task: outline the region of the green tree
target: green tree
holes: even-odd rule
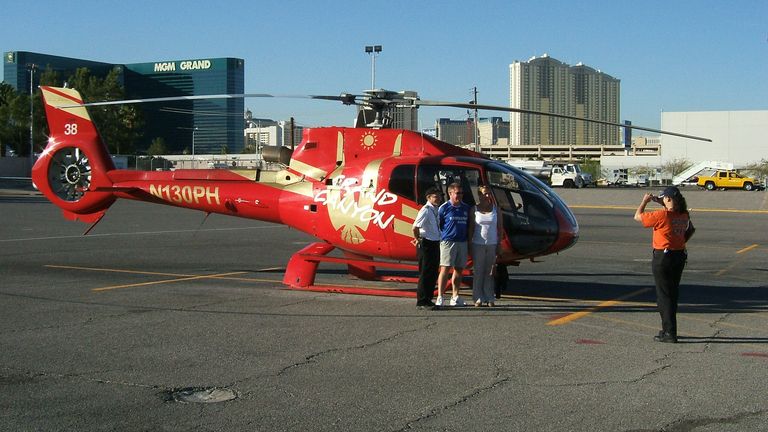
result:
[[[748,172],[752,175],[756,177],[762,181],[764,179],[768,176],[768,160],[762,158],[759,162],[753,163],[744,168]]]
[[[257,142],[250,140],[248,140],[243,149],[242,153],[250,153],[254,154],[258,152],[258,147],[259,147]]]
[[[115,105],[111,106],[88,107],[88,111],[110,152],[117,154],[134,152],[135,143],[141,134],[144,124],[141,114],[133,105]],[[0,87],[0,142],[12,148],[20,155],[29,155],[29,140],[30,104],[29,95],[22,92],[16,92],[14,88],[5,82]],[[90,102],[125,99],[124,92],[119,82],[120,72],[116,67],[104,78],[94,77],[87,68],[80,68],[67,81],[68,87],[78,89],[86,103]],[[37,88],[33,97],[33,115],[35,151],[41,151],[47,143],[48,130],[40,90]],[[58,73],[49,67],[40,73],[40,85],[60,86],[64,85]]]
[[[152,141],[150,146],[147,151],[147,154],[151,156],[165,155],[169,153],[169,151],[164,138],[160,137],[155,137]]]
[[[15,96],[16,92],[14,88],[10,85],[3,81],[0,85],[0,106],[5,105],[10,99],[10,98]]]
[[[90,107],[89,112],[110,152],[117,154],[129,154],[135,152],[135,143],[140,136],[144,123],[143,119],[138,109],[132,105],[109,105],[105,106]],[[120,71],[116,68],[110,71],[104,79],[92,76],[88,68],[80,68],[68,81],[71,87],[76,89],[82,94],[84,102],[108,101],[125,99],[125,93],[119,82]]]
[[[665,163],[661,165],[662,172],[668,173],[673,177],[679,174],[693,165],[688,159],[682,158],[676,158]]]
[[[594,181],[602,177],[601,172],[601,168],[600,164],[599,159],[589,159],[585,158],[580,164],[581,169],[583,172],[591,174]]]
[[[641,165],[633,167],[629,171],[632,173],[636,175],[646,175],[650,177],[654,175],[656,172],[655,168],[645,165]]]
[[[223,144],[220,151],[220,154],[224,155],[228,154],[228,146],[227,144]]]
[[[0,144],[2,144],[4,155],[7,148],[13,149],[18,155],[29,155],[29,126],[30,122],[29,109],[29,96],[18,92],[10,85],[4,82],[0,84]]]

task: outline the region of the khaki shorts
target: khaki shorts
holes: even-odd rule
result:
[[[467,242],[440,241],[440,266],[447,267],[462,268],[462,269],[466,267],[468,255]]]

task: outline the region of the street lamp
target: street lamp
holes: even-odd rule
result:
[[[192,155],[194,160],[195,152],[195,136],[196,132],[198,129],[198,127],[194,127],[192,130]]]
[[[37,68],[37,65],[33,63],[28,63],[27,67],[30,73],[30,157],[30,170],[34,163],[34,142],[33,133],[34,129],[33,125],[34,121],[33,113],[34,99],[34,73]]]
[[[192,145],[191,152],[192,160],[196,159],[195,158],[195,154],[196,150],[195,151],[196,141],[196,132],[201,129],[200,128],[195,126],[196,127],[183,127],[177,126],[177,129],[182,130],[191,130],[192,132]]]
[[[372,68],[371,89],[374,90],[375,88],[375,60],[377,56],[382,50],[382,45],[370,45],[365,47],[365,52],[371,56],[372,64]]]

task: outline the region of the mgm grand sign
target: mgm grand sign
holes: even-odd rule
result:
[[[188,60],[184,61],[160,62],[154,64],[154,72],[170,72],[183,71],[206,70],[212,68],[212,62],[209,60]]]

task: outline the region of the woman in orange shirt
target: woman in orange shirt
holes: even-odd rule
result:
[[[690,220],[685,199],[677,187],[669,187],[656,197],[646,192],[633,218],[645,227],[653,228],[652,245],[653,249],[652,270],[656,286],[657,306],[662,320],[662,329],[654,339],[659,342],[677,343],[677,329],[676,314],[678,306],[679,286],[682,273],[687,260],[686,244],[695,230]],[[663,209],[645,213],[645,207],[651,200],[662,205]]]

